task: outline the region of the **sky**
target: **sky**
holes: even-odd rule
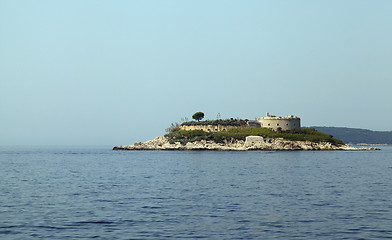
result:
[[[306,0],[276,0],[272,1],[254,0],[138,0],[71,0],[63,1],[41,0],[0,0],[0,145],[120,145],[131,144],[136,141],[145,141],[164,134],[166,128],[186,117],[190,119],[195,112],[203,111],[206,119],[216,119],[218,114],[223,118],[242,118],[253,119],[270,114],[281,116],[292,114],[301,117],[302,126],[328,126],[361,128],[391,132],[392,106],[392,1],[388,0]]]

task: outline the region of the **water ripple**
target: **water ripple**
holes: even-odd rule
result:
[[[392,150],[375,152],[370,155],[366,152],[349,154],[342,152],[248,152],[244,153],[230,152],[113,152],[104,150],[80,149],[40,149],[23,151],[17,154],[9,151],[2,151],[0,174],[2,178],[0,182],[0,239],[85,239],[89,238],[106,239],[380,239],[391,237],[392,208],[390,197],[392,193],[392,179],[390,161],[392,154]]]

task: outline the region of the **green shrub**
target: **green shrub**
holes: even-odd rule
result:
[[[323,142],[329,142],[335,145],[340,145],[344,144],[341,140],[334,138],[330,135],[317,131],[311,128],[307,128],[283,131],[278,132],[268,128],[254,127],[256,128],[233,128],[226,131],[212,132],[207,132],[200,130],[192,130],[188,131],[184,130],[175,131],[165,135],[167,138],[168,136],[170,142],[179,142],[182,144],[186,144],[187,142],[191,142],[203,140],[211,140],[215,142],[220,143],[227,141],[233,140],[245,140],[247,136],[261,136],[267,138],[281,138],[293,141],[300,141]]]

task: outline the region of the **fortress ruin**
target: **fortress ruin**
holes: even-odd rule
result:
[[[285,117],[281,117],[271,116],[268,112],[266,117],[260,117],[258,121],[262,127],[270,128],[274,130],[278,130],[280,127],[280,130],[287,130],[300,129],[301,127],[300,122],[300,118],[293,115],[288,115]]]
[[[223,121],[218,120],[214,121],[190,122],[194,124],[189,124],[185,123],[180,126],[181,130],[202,130],[208,132],[212,132],[223,131],[234,128],[245,128],[260,127],[269,128],[275,130],[275,131],[280,130],[287,131],[285,130],[301,129],[300,118],[293,115],[288,115],[285,117],[281,117],[273,116],[267,113],[266,117],[261,117],[257,120],[251,121],[253,120],[237,120],[238,124],[225,124],[221,122]],[[231,123],[232,123],[233,119],[232,118]]]

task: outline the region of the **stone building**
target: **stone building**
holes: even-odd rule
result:
[[[270,128],[275,130],[282,129],[280,130],[285,130],[300,129],[301,128],[300,119],[300,118],[293,115],[288,115],[285,117],[283,117],[271,116],[268,112],[266,117],[260,117],[258,121],[260,123],[261,127]]]

